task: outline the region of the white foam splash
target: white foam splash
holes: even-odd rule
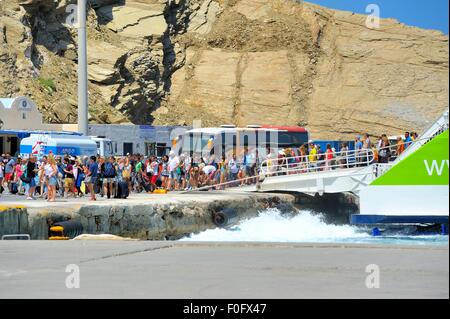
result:
[[[347,225],[333,225],[323,222],[320,215],[314,215],[309,211],[301,211],[301,213],[291,218],[280,215],[280,211],[276,209],[270,209],[263,212],[257,217],[243,221],[240,224],[229,229],[224,229],[220,228],[208,230],[198,234],[194,234],[189,238],[183,238],[182,241],[222,241],[287,242],[351,242],[355,240],[367,239],[370,238],[369,234],[358,231],[358,227]]]

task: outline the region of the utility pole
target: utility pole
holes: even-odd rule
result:
[[[78,0],[78,72],[78,131],[84,135],[88,135],[88,101],[87,68],[87,47],[86,24],[87,0]]]

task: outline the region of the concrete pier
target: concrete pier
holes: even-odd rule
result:
[[[89,201],[85,198],[79,199],[60,199],[56,202],[50,203],[44,200],[26,201],[23,196],[3,196],[0,200],[0,236],[7,234],[27,233],[31,235],[31,239],[47,239],[50,223],[68,219],[80,221],[83,225],[84,233],[95,234],[110,234],[139,239],[161,240],[168,239],[177,239],[187,234],[203,231],[215,227],[212,217],[213,213],[228,207],[236,209],[240,219],[255,216],[259,211],[271,207],[284,207],[293,208],[294,197],[290,195],[276,194],[262,194],[239,192],[204,192],[157,194],[133,194],[127,199],[108,199],[99,197],[95,202]]]
[[[319,298],[449,298],[449,247],[413,246],[381,246],[334,244],[218,243],[202,243],[163,241],[0,241],[0,299],[11,298]],[[367,287],[367,280],[373,270],[373,264],[378,267],[379,287]],[[80,287],[68,288],[66,282],[70,275],[75,275],[76,268]]]

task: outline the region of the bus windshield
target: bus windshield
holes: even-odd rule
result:
[[[208,146],[208,142],[212,141],[214,140],[214,136],[213,134],[201,133],[188,133],[183,137],[182,144],[182,148],[183,152],[192,153],[190,152],[197,153],[201,153],[206,151],[209,150]],[[212,146],[212,143],[209,145]]]

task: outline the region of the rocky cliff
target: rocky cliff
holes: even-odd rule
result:
[[[421,130],[448,106],[448,37],[439,32],[410,27],[389,19],[382,20],[379,29],[366,28],[366,16],[328,9],[304,2],[278,0],[90,0],[88,38],[90,117],[92,122],[117,123],[191,124],[193,119],[202,119],[202,125],[233,124],[287,124],[307,126],[316,138],[348,137],[360,132],[397,134],[406,129]],[[70,6],[75,0],[12,0],[0,2],[0,96],[29,95],[37,102],[49,122],[76,122],[76,30],[70,27]]]

